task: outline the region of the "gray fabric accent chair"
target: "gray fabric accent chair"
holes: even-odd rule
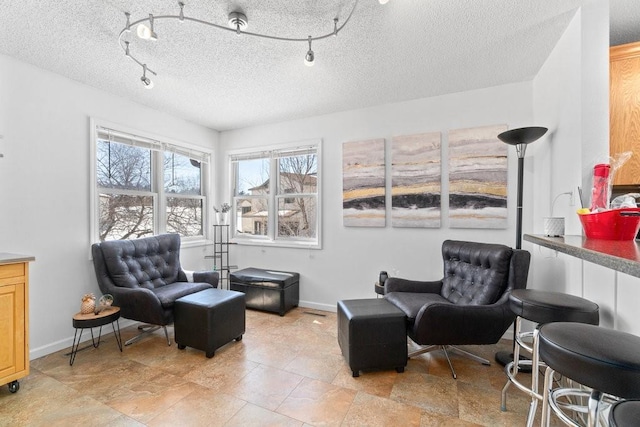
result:
[[[114,299],[114,306],[120,307],[122,317],[145,323],[137,328],[142,332],[125,343],[129,345],[162,326],[168,345],[171,345],[166,326],[173,323],[173,306],[176,299],[208,288],[217,288],[219,277],[218,273],[213,271],[195,272],[188,278],[180,263],[180,236],[176,234],[163,234],[155,236],[136,239],[107,241],[93,244],[91,249],[94,267],[99,287],[102,293],[112,295]]]
[[[488,360],[454,346],[459,345],[485,345],[497,343],[516,318],[509,306],[509,294],[510,290],[526,288],[531,254],[524,250],[513,249],[505,245],[447,240],[442,243],[442,254],[444,265],[444,277],[436,281],[418,281],[392,277],[386,279],[384,297],[407,314],[407,334],[417,345],[426,346],[409,354],[409,358],[438,349],[443,349],[454,379],[456,374],[446,350],[451,350],[487,365],[491,364]]]

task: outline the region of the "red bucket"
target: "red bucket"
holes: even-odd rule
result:
[[[622,213],[640,213],[640,208],[623,208],[587,214],[578,214],[587,238],[607,240],[634,240],[640,228],[640,216],[626,216]]]

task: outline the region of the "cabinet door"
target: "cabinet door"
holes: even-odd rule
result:
[[[25,288],[24,277],[20,277],[15,280],[22,280],[22,282],[8,284],[12,279],[0,279],[0,378],[25,370]]]
[[[610,51],[610,152],[611,156],[627,151],[632,151],[632,156],[616,173],[614,180],[614,185],[634,185],[640,184],[640,42],[626,45],[612,47]]]

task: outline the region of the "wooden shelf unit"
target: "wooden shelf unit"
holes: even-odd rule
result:
[[[206,256],[206,258],[213,259],[213,269],[219,272],[219,289],[229,289],[229,277],[230,271],[238,267],[234,265],[230,265],[229,260],[229,247],[235,243],[230,242],[230,225],[213,225],[214,234],[213,239],[213,255]]]

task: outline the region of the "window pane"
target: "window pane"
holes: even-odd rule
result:
[[[98,140],[97,153],[97,183],[98,187],[120,189],[147,191],[151,191],[151,150],[103,140]]]
[[[285,157],[279,158],[279,179],[278,194],[305,193],[317,193],[317,154],[311,154],[305,155]]]
[[[235,198],[236,214],[236,233],[248,235],[267,235],[268,213],[268,202],[266,198]]]
[[[167,197],[167,232],[173,232],[178,233],[182,236],[199,236],[203,235],[203,223],[202,221],[203,203],[202,199],[195,199]]]
[[[187,157],[179,154],[164,152],[164,188],[167,193],[194,195],[201,195],[201,163]]]
[[[136,238],[153,235],[154,234],[153,223],[153,197],[148,196],[115,195],[111,194],[99,194],[99,215],[100,219],[99,228],[100,241]]]
[[[289,198],[281,197],[278,198],[278,237],[289,237],[312,238],[316,238],[317,205],[315,196],[303,197]]]
[[[259,195],[268,194],[269,190],[269,175],[270,161],[266,158],[261,159],[243,160],[236,163],[236,195],[240,196],[245,195]]]

